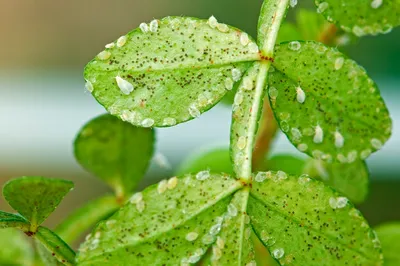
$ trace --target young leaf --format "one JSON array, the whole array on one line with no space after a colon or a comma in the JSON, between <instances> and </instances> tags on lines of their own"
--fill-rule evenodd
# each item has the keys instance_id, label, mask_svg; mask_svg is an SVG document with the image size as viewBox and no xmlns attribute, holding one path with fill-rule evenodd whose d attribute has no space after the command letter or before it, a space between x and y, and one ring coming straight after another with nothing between
<instances>
[{"instance_id":1,"label":"young leaf","mask_svg":"<svg viewBox=\"0 0 400 266\"><path fill-rule=\"evenodd\" d=\"M258 236L268 248L272 256L282 265L294 263L298 265L343 265L351 261L359 265L382 265L382 256L379 241L374 232L368 225L366 221L347 199L343 197L321 182L302 176L298 178L279 171L277 172L257 173L249 199L248 210L253 228Z\"/></svg>"},{"instance_id":2,"label":"young leaf","mask_svg":"<svg viewBox=\"0 0 400 266\"><path fill-rule=\"evenodd\" d=\"M304 168L303 173L310 175L311 177L319 179L331 187L335 189L350 199L354 203L362 203L368 195L369 178L369 174L367 166L365 162L357 159L355 162L349 164L327 163L320 160L315 160L311 159L306 164Z\"/></svg>"},{"instance_id":3,"label":"young leaf","mask_svg":"<svg viewBox=\"0 0 400 266\"><path fill-rule=\"evenodd\" d=\"M0 212L0 229L12 227L14 228L18 228L25 232L27 232L29 231L30 223L25 219L22 216L5 212L1 211Z\"/></svg>"},{"instance_id":4,"label":"young leaf","mask_svg":"<svg viewBox=\"0 0 400 266\"><path fill-rule=\"evenodd\" d=\"M63 264L68 266L75 265L75 252L57 235L49 229L45 227L39 226L37 232L32 236L37 240L51 253L53 257Z\"/></svg>"},{"instance_id":5,"label":"young leaf","mask_svg":"<svg viewBox=\"0 0 400 266\"><path fill-rule=\"evenodd\" d=\"M8 181L3 188L3 195L10 205L13 208L28 220L31 222L31 230L35 231L38 226L54 211L64 197L73 187L73 183L69 181L58 179L53 179L41 177L21 177Z\"/></svg>"},{"instance_id":6,"label":"young leaf","mask_svg":"<svg viewBox=\"0 0 400 266\"><path fill-rule=\"evenodd\" d=\"M17 230L12 228L6 229L0 229L0 265L9 266L32 266L34 261L34 252L31 245L28 240L26 236L21 232Z\"/></svg>"},{"instance_id":7,"label":"young leaf","mask_svg":"<svg viewBox=\"0 0 400 266\"><path fill-rule=\"evenodd\" d=\"M154 130L135 127L118 119L108 114L104 114L87 123L80 131L75 140L75 156L77 160L83 167L103 180L111 186L115 191L118 197L123 197L132 194L137 184L143 176L147 168L153 153L154 138Z\"/></svg>"},{"instance_id":8,"label":"young leaf","mask_svg":"<svg viewBox=\"0 0 400 266\"><path fill-rule=\"evenodd\" d=\"M230 152L228 148L215 148L203 153L194 155L183 162L175 174L178 175L182 175L188 173L195 173L205 169L211 170L209 171L213 172L222 173L233 174L233 171L230 159Z\"/></svg>"},{"instance_id":9,"label":"young leaf","mask_svg":"<svg viewBox=\"0 0 400 266\"><path fill-rule=\"evenodd\" d=\"M376 228L376 233L377 233L381 243L384 256L384 266L396 266L400 265L400 222L396 222L388 223L381 225Z\"/></svg>"},{"instance_id":10,"label":"young leaf","mask_svg":"<svg viewBox=\"0 0 400 266\"><path fill-rule=\"evenodd\" d=\"M328 21L339 25L345 31L354 33L356 36L373 35L381 33L387 33L391 31L393 27L400 25L400 0L374 0L370 1L362 0L315 0L318 13L322 13Z\"/></svg>"},{"instance_id":11,"label":"young leaf","mask_svg":"<svg viewBox=\"0 0 400 266\"><path fill-rule=\"evenodd\" d=\"M120 208L115 196L109 196L107 195L89 202L80 208L75 211L57 227L55 231L66 243L70 243L77 239L82 233L86 231L90 228L98 223L98 222L107 218Z\"/></svg>"},{"instance_id":12,"label":"young leaf","mask_svg":"<svg viewBox=\"0 0 400 266\"><path fill-rule=\"evenodd\" d=\"M87 82L87 86L97 100L111 113L135 125L145 127L165 127L184 122L197 117L217 103L241 76L248 67L248 61L259 60L258 46L249 37L246 33L224 24L219 24L213 16L209 21L186 17L168 17L161 20L153 20L149 25L142 23L139 28L132 31L106 47L111 47L102 52L86 66L84 75Z\"/></svg>"},{"instance_id":13,"label":"young leaf","mask_svg":"<svg viewBox=\"0 0 400 266\"><path fill-rule=\"evenodd\" d=\"M134 262L138 265L152 265L165 264L176 265L194 263L200 260L210 245L214 242L223 222L223 216L231 199L231 195L242 186L240 182L226 175L211 174L206 170L193 175L186 175L180 178L175 177L161 182L133 195L128 203L106 221L101 222L94 230L85 243L81 246L78 258L78 265L122 265Z\"/></svg>"},{"instance_id":14,"label":"young leaf","mask_svg":"<svg viewBox=\"0 0 400 266\"><path fill-rule=\"evenodd\" d=\"M373 152L380 149L391 135L392 123L388 111L376 85L367 75L364 69L335 49L316 42L302 42L294 41L276 46L275 71L271 73L269 81L269 93L271 105L281 129L298 149L317 159L350 163L358 159L365 159Z\"/></svg>"}]
</instances>

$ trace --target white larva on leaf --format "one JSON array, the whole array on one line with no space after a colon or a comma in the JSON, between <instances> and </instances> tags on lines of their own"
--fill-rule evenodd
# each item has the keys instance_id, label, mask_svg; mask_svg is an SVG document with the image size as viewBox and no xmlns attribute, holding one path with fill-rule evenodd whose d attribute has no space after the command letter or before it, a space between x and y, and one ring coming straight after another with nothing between
<instances>
[{"instance_id":1,"label":"white larva on leaf","mask_svg":"<svg viewBox=\"0 0 400 266\"><path fill-rule=\"evenodd\" d=\"M242 34L241 32L240 38L240 42L243 46L247 46L249 44L250 40L248 34L243 32Z\"/></svg>"},{"instance_id":2,"label":"white larva on leaf","mask_svg":"<svg viewBox=\"0 0 400 266\"><path fill-rule=\"evenodd\" d=\"M334 63L335 70L337 70L341 69L344 63L344 58L342 57L337 58L335 61L335 65Z\"/></svg>"},{"instance_id":3,"label":"white larva on leaf","mask_svg":"<svg viewBox=\"0 0 400 266\"><path fill-rule=\"evenodd\" d=\"M147 119L144 119L141 123L142 126L148 128L152 127L153 126L155 122L154 120L150 118L145 118Z\"/></svg>"},{"instance_id":4,"label":"white larva on leaf","mask_svg":"<svg viewBox=\"0 0 400 266\"><path fill-rule=\"evenodd\" d=\"M115 78L118 86L122 93L126 95L129 95L134 89L133 85L131 83L124 79L119 76L115 76L117 77Z\"/></svg>"},{"instance_id":5,"label":"white larva on leaf","mask_svg":"<svg viewBox=\"0 0 400 266\"><path fill-rule=\"evenodd\" d=\"M106 44L105 47L105 48L110 49L115 47L115 43L108 43L110 44Z\"/></svg>"},{"instance_id":6,"label":"white larva on leaf","mask_svg":"<svg viewBox=\"0 0 400 266\"><path fill-rule=\"evenodd\" d=\"M229 27L225 24L219 23L217 26L217 28L220 32L227 33L229 31Z\"/></svg>"},{"instance_id":7,"label":"white larva on leaf","mask_svg":"<svg viewBox=\"0 0 400 266\"><path fill-rule=\"evenodd\" d=\"M120 36L122 37L118 38L117 43L117 47L122 47L126 44L127 38L126 36Z\"/></svg>"},{"instance_id":8,"label":"white larva on leaf","mask_svg":"<svg viewBox=\"0 0 400 266\"><path fill-rule=\"evenodd\" d=\"M218 26L218 22L216 18L213 16L212 16L208 19L208 23L210 27L214 29L215 28Z\"/></svg>"},{"instance_id":9,"label":"white larva on leaf","mask_svg":"<svg viewBox=\"0 0 400 266\"><path fill-rule=\"evenodd\" d=\"M149 30L149 26L145 23L141 23L139 26L139 27L143 33L147 33Z\"/></svg>"},{"instance_id":10,"label":"white larva on leaf","mask_svg":"<svg viewBox=\"0 0 400 266\"><path fill-rule=\"evenodd\" d=\"M259 48L256 43L252 42L248 45L248 48L251 53L255 53L259 52Z\"/></svg>"},{"instance_id":11,"label":"white larva on leaf","mask_svg":"<svg viewBox=\"0 0 400 266\"><path fill-rule=\"evenodd\" d=\"M101 52L96 56L101 60L106 60L110 58L111 54L111 53L107 51L103 51Z\"/></svg>"},{"instance_id":12,"label":"white larva on leaf","mask_svg":"<svg viewBox=\"0 0 400 266\"><path fill-rule=\"evenodd\" d=\"M85 88L88 92L92 93L94 89L93 85L92 84L88 79L85 84Z\"/></svg>"},{"instance_id":13,"label":"white larva on leaf","mask_svg":"<svg viewBox=\"0 0 400 266\"><path fill-rule=\"evenodd\" d=\"M379 8L382 4L383 0L373 0L371 3L371 7L375 9Z\"/></svg>"},{"instance_id":14,"label":"white larva on leaf","mask_svg":"<svg viewBox=\"0 0 400 266\"><path fill-rule=\"evenodd\" d=\"M298 102L302 104L305 102L306 97L305 93L299 85L296 89L297 99Z\"/></svg>"},{"instance_id":15,"label":"white larva on leaf","mask_svg":"<svg viewBox=\"0 0 400 266\"><path fill-rule=\"evenodd\" d=\"M241 71L239 69L235 68L234 67L231 71L233 80L236 82L239 81L242 75Z\"/></svg>"},{"instance_id":16,"label":"white larva on leaf","mask_svg":"<svg viewBox=\"0 0 400 266\"><path fill-rule=\"evenodd\" d=\"M157 32L159 24L158 26L158 20L155 19L151 21L149 25L150 25L149 27L150 31L155 33L156 32Z\"/></svg>"},{"instance_id":17,"label":"white larva on leaf","mask_svg":"<svg viewBox=\"0 0 400 266\"><path fill-rule=\"evenodd\" d=\"M323 130L318 124L315 128L315 134L313 139L314 143L322 143L323 141Z\"/></svg>"},{"instance_id":18,"label":"white larva on leaf","mask_svg":"<svg viewBox=\"0 0 400 266\"><path fill-rule=\"evenodd\" d=\"M342 148L344 144L344 138L340 132L338 131L337 130L334 134L335 142L335 146L338 148Z\"/></svg>"}]
</instances>

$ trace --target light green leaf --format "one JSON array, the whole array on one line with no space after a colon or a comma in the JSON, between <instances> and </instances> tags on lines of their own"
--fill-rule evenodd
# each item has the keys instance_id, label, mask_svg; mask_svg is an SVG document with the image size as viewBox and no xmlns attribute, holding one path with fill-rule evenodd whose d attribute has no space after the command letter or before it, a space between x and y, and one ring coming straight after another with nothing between
<instances>
[{"instance_id":1,"label":"light green leaf","mask_svg":"<svg viewBox=\"0 0 400 266\"><path fill-rule=\"evenodd\" d=\"M178 178L174 177L149 187L142 192L134 194L128 203L106 221L101 222L94 230L85 243L81 246L78 258L79 265L122 265L134 262L138 265L153 265L162 264L178 265L182 263L197 262L203 256L207 249L214 241L220 230L224 214L231 198L231 194L243 185L238 181L225 175L211 174L206 170L193 175L188 175Z\"/></svg>"},{"instance_id":2,"label":"light green leaf","mask_svg":"<svg viewBox=\"0 0 400 266\"><path fill-rule=\"evenodd\" d=\"M73 187L73 183L65 180L40 177L21 177L8 181L3 188L3 195L10 205L14 209L31 222L31 231L35 231L38 225L39 225L53 212L65 196Z\"/></svg>"},{"instance_id":3,"label":"light green leaf","mask_svg":"<svg viewBox=\"0 0 400 266\"><path fill-rule=\"evenodd\" d=\"M42 263L39 265L49 266L60 266L64 265L55 258L49 250L44 246L43 246L41 242L37 240L35 240L35 245L38 257L36 258L40 261L37 263ZM38 265L34 265L37 266L39 266Z\"/></svg>"},{"instance_id":4,"label":"light green leaf","mask_svg":"<svg viewBox=\"0 0 400 266\"><path fill-rule=\"evenodd\" d=\"M283 22L280 28L277 39L277 43L279 43L287 41L303 39L301 34L297 28L296 26L289 22Z\"/></svg>"},{"instance_id":5,"label":"light green leaf","mask_svg":"<svg viewBox=\"0 0 400 266\"><path fill-rule=\"evenodd\" d=\"M303 173L308 174L312 177L319 179L331 187L335 189L350 199L354 203L362 203L366 198L368 194L369 180L369 174L367 166L365 162L357 159L354 163L347 164L331 163L327 163L320 160L315 160L311 159L305 165Z\"/></svg>"},{"instance_id":6,"label":"light green leaf","mask_svg":"<svg viewBox=\"0 0 400 266\"><path fill-rule=\"evenodd\" d=\"M27 238L23 233L15 229L11 228L5 229L0 229L0 265L9 266L32 266L34 261L34 253L32 247Z\"/></svg>"},{"instance_id":7,"label":"light green leaf","mask_svg":"<svg viewBox=\"0 0 400 266\"><path fill-rule=\"evenodd\" d=\"M65 265L69 266L70 265L75 265L75 252L56 234L49 229L45 227L39 226L37 232L32 236L37 240L52 254L52 256Z\"/></svg>"},{"instance_id":8,"label":"light green leaf","mask_svg":"<svg viewBox=\"0 0 400 266\"><path fill-rule=\"evenodd\" d=\"M148 165L153 153L154 139L154 130L135 127L128 123L126 123L113 116L107 114L98 117L87 123L80 131L75 140L75 156L77 160L83 167L103 180L114 189L118 197L123 197L131 194L147 169Z\"/></svg>"},{"instance_id":9,"label":"light green leaf","mask_svg":"<svg viewBox=\"0 0 400 266\"><path fill-rule=\"evenodd\" d=\"M247 203L249 195L249 192L246 188L235 193L230 203L229 203L221 231L216 241L212 246L211 265L248 265L252 262L254 263L255 256L253 243L251 239L252 229L250 225L250 219L246 212L247 208Z\"/></svg>"},{"instance_id":10,"label":"light green leaf","mask_svg":"<svg viewBox=\"0 0 400 266\"><path fill-rule=\"evenodd\" d=\"M259 60L258 47L246 34L235 28L217 22L211 19L209 21L186 17L168 17L161 20L153 20L149 25L145 24L118 39L116 43L109 44L106 50L102 52L86 66L84 75L87 82L86 87L92 92L94 97L111 113L135 125L145 127L167 127L195 118L218 103L225 94L241 76L249 66L248 61Z\"/></svg>"},{"instance_id":11,"label":"light green leaf","mask_svg":"<svg viewBox=\"0 0 400 266\"><path fill-rule=\"evenodd\" d=\"M400 222L398 221L396 222L392 222L380 225L376 228L376 232L379 238L382 248L384 256L384 266L396 266L400 265Z\"/></svg>"},{"instance_id":12,"label":"light green leaf","mask_svg":"<svg viewBox=\"0 0 400 266\"><path fill-rule=\"evenodd\" d=\"M65 242L70 244L78 238L81 234L97 224L98 222L107 218L120 208L120 206L115 197L116 196L109 196L107 195L89 202L75 211L71 214L57 227L55 231Z\"/></svg>"},{"instance_id":13,"label":"light green leaf","mask_svg":"<svg viewBox=\"0 0 400 266\"><path fill-rule=\"evenodd\" d=\"M317 159L350 163L358 159L364 160L373 152L380 149L391 135L392 123L388 111L376 85L367 75L364 69L335 49L316 42L299 42L295 41L277 46L274 66L276 70L271 73L269 81L269 93L271 105L281 129L298 149Z\"/></svg>"},{"instance_id":14,"label":"light green leaf","mask_svg":"<svg viewBox=\"0 0 400 266\"><path fill-rule=\"evenodd\" d=\"M296 177L288 175L282 172L257 173L252 189L248 206L248 210L253 228L258 236L268 248L272 256L283 265L291 264L302 265L343 265L351 261L355 265L382 265L382 256L378 238L362 216L346 198L341 196L323 183L304 176Z\"/></svg>"},{"instance_id":15,"label":"light green leaf","mask_svg":"<svg viewBox=\"0 0 400 266\"><path fill-rule=\"evenodd\" d=\"M400 0L319 0L315 0L318 12L323 14L327 20L340 26L345 31L354 33L356 36L373 35L381 33L387 33L391 31L393 27L400 25Z\"/></svg>"},{"instance_id":16,"label":"light green leaf","mask_svg":"<svg viewBox=\"0 0 400 266\"><path fill-rule=\"evenodd\" d=\"M266 165L267 166L265 170L280 171L278 170L294 175L299 175L303 174L303 170L305 165L305 160L294 156L292 155L288 155L283 154L279 155L276 155L272 157L267 160Z\"/></svg>"},{"instance_id":17,"label":"light green leaf","mask_svg":"<svg viewBox=\"0 0 400 266\"><path fill-rule=\"evenodd\" d=\"M317 13L316 12L305 9L299 9L296 14L296 19L299 31L300 31L302 38L300 39L305 40L313 40L318 41L320 33L330 24L324 19L324 17ZM297 40L295 39L290 39L293 40Z\"/></svg>"},{"instance_id":18,"label":"light green leaf","mask_svg":"<svg viewBox=\"0 0 400 266\"><path fill-rule=\"evenodd\" d=\"M5 212L1 211L0 212L0 229L7 228L9 227L18 228L25 232L28 232L30 227L30 223L22 217L22 216Z\"/></svg>"},{"instance_id":19,"label":"light green leaf","mask_svg":"<svg viewBox=\"0 0 400 266\"><path fill-rule=\"evenodd\" d=\"M202 153L196 154L190 157L182 163L178 170L176 171L175 175L181 175L189 173L195 173L205 169L211 170L209 171L213 172L222 173L233 174L233 171L230 159L230 153L229 148L219 147L221 148L214 148Z\"/></svg>"}]
</instances>

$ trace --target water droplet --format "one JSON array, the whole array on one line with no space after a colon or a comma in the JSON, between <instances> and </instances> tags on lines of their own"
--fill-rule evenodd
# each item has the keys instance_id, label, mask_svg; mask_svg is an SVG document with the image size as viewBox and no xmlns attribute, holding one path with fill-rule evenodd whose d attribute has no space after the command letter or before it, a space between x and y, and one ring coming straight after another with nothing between
<instances>
[{"instance_id":1,"label":"water droplet","mask_svg":"<svg viewBox=\"0 0 400 266\"><path fill-rule=\"evenodd\" d=\"M369 157L372 152L370 149L366 149L366 150L361 151L360 155L360 159L364 160Z\"/></svg>"},{"instance_id":2,"label":"water droplet","mask_svg":"<svg viewBox=\"0 0 400 266\"><path fill-rule=\"evenodd\" d=\"M191 242L196 240L198 237L198 233L194 232L191 232L186 235L186 240Z\"/></svg>"},{"instance_id":3,"label":"water droplet","mask_svg":"<svg viewBox=\"0 0 400 266\"><path fill-rule=\"evenodd\" d=\"M247 46L248 45L250 41L249 37L247 33L242 32L240 36L240 42L243 46Z\"/></svg>"},{"instance_id":4,"label":"water droplet","mask_svg":"<svg viewBox=\"0 0 400 266\"><path fill-rule=\"evenodd\" d=\"M275 181L279 181L287 179L288 177L286 173L282 171L278 171L276 174L277 180Z\"/></svg>"},{"instance_id":5,"label":"water droplet","mask_svg":"<svg viewBox=\"0 0 400 266\"><path fill-rule=\"evenodd\" d=\"M238 138L237 145L236 145L238 149L242 150L246 147L247 143L247 138L244 136L242 136Z\"/></svg>"},{"instance_id":6,"label":"water droplet","mask_svg":"<svg viewBox=\"0 0 400 266\"><path fill-rule=\"evenodd\" d=\"M216 235L220 232L222 225L219 223L218 223L214 225L210 228L209 233L212 235Z\"/></svg>"},{"instance_id":7,"label":"water droplet","mask_svg":"<svg viewBox=\"0 0 400 266\"><path fill-rule=\"evenodd\" d=\"M216 18L213 16L211 16L208 20L208 25L212 28L214 29L215 28L218 26L218 22Z\"/></svg>"},{"instance_id":8,"label":"water droplet","mask_svg":"<svg viewBox=\"0 0 400 266\"><path fill-rule=\"evenodd\" d=\"M236 82L240 80L242 75L241 71L238 69L237 68L233 68L231 71L233 80Z\"/></svg>"},{"instance_id":9,"label":"water droplet","mask_svg":"<svg viewBox=\"0 0 400 266\"><path fill-rule=\"evenodd\" d=\"M302 185L304 185L310 182L311 180L309 176L310 175L304 174L302 174L298 179L298 183Z\"/></svg>"},{"instance_id":10,"label":"water droplet","mask_svg":"<svg viewBox=\"0 0 400 266\"><path fill-rule=\"evenodd\" d=\"M267 172L258 172L255 177L255 181L260 183L267 179Z\"/></svg>"},{"instance_id":11,"label":"water droplet","mask_svg":"<svg viewBox=\"0 0 400 266\"><path fill-rule=\"evenodd\" d=\"M298 1L296 0L290 0L290 6L293 8L296 6Z\"/></svg>"},{"instance_id":12,"label":"water droplet","mask_svg":"<svg viewBox=\"0 0 400 266\"><path fill-rule=\"evenodd\" d=\"M233 203L230 203L227 208L227 212L228 216L232 217L236 217L238 213L238 211L236 207Z\"/></svg>"},{"instance_id":13,"label":"water droplet","mask_svg":"<svg viewBox=\"0 0 400 266\"><path fill-rule=\"evenodd\" d=\"M110 58L111 54L109 51L104 51L100 52L97 56L100 60L106 60Z\"/></svg>"},{"instance_id":14,"label":"water droplet","mask_svg":"<svg viewBox=\"0 0 400 266\"><path fill-rule=\"evenodd\" d=\"M150 118L145 118L147 119L144 119L141 123L142 126L146 128L149 128L153 126L155 122L154 120Z\"/></svg>"},{"instance_id":15,"label":"water droplet","mask_svg":"<svg viewBox=\"0 0 400 266\"><path fill-rule=\"evenodd\" d=\"M330 5L326 2L323 2L319 4L317 8L317 12L319 13L323 13L329 6Z\"/></svg>"},{"instance_id":16,"label":"water droplet","mask_svg":"<svg viewBox=\"0 0 400 266\"><path fill-rule=\"evenodd\" d=\"M280 127L283 132L288 132L289 130L289 124L285 121L281 121L280 123Z\"/></svg>"},{"instance_id":17,"label":"water droplet","mask_svg":"<svg viewBox=\"0 0 400 266\"><path fill-rule=\"evenodd\" d=\"M129 95L134 89L133 85L131 83L124 79L119 76L115 76L117 77L115 78L118 86L122 93L126 95Z\"/></svg>"},{"instance_id":18,"label":"water droplet","mask_svg":"<svg viewBox=\"0 0 400 266\"><path fill-rule=\"evenodd\" d=\"M163 126L173 126L177 124L175 123L177 123L175 118L168 117L164 119L163 122Z\"/></svg>"},{"instance_id":19,"label":"water droplet","mask_svg":"<svg viewBox=\"0 0 400 266\"><path fill-rule=\"evenodd\" d=\"M143 196L141 192L136 192L138 193L133 194L129 201L131 202L129 203L135 204L143 200Z\"/></svg>"},{"instance_id":20,"label":"water droplet","mask_svg":"<svg viewBox=\"0 0 400 266\"><path fill-rule=\"evenodd\" d=\"M279 93L279 91L274 87L270 87L268 91L270 97L274 99L278 97Z\"/></svg>"},{"instance_id":21,"label":"water droplet","mask_svg":"<svg viewBox=\"0 0 400 266\"><path fill-rule=\"evenodd\" d=\"M217 28L220 32L227 33L229 31L229 27L225 24L219 23L217 26Z\"/></svg>"},{"instance_id":22,"label":"water droplet","mask_svg":"<svg viewBox=\"0 0 400 266\"><path fill-rule=\"evenodd\" d=\"M302 143L298 145L297 148L299 151L303 152L307 151L308 147L308 145L304 143Z\"/></svg>"},{"instance_id":23,"label":"water droplet","mask_svg":"<svg viewBox=\"0 0 400 266\"><path fill-rule=\"evenodd\" d=\"M322 129L318 124L315 128L315 134L313 139L314 143L319 144L317 143L322 143L323 141L323 131Z\"/></svg>"},{"instance_id":24,"label":"water droplet","mask_svg":"<svg viewBox=\"0 0 400 266\"><path fill-rule=\"evenodd\" d=\"M206 170L204 171L198 172L196 175L196 179L200 181L203 181L209 178L210 176L210 171Z\"/></svg>"},{"instance_id":25,"label":"water droplet","mask_svg":"<svg viewBox=\"0 0 400 266\"><path fill-rule=\"evenodd\" d=\"M373 138L372 140L371 138L371 143L372 147L376 149L377 150L381 149L383 145L381 141L379 139Z\"/></svg>"},{"instance_id":26,"label":"water droplet","mask_svg":"<svg viewBox=\"0 0 400 266\"><path fill-rule=\"evenodd\" d=\"M278 248L276 250L275 248L272 252L272 255L274 258L279 259L283 257L285 252L284 253L284 249L282 248Z\"/></svg>"},{"instance_id":27,"label":"water droplet","mask_svg":"<svg viewBox=\"0 0 400 266\"><path fill-rule=\"evenodd\" d=\"M168 181L164 179L165 180L162 180L158 183L157 190L159 194L161 194L165 192L168 188Z\"/></svg>"},{"instance_id":28,"label":"water droplet","mask_svg":"<svg viewBox=\"0 0 400 266\"><path fill-rule=\"evenodd\" d=\"M88 92L92 93L94 89L93 85L92 84L88 79L85 84L85 88Z\"/></svg>"},{"instance_id":29,"label":"water droplet","mask_svg":"<svg viewBox=\"0 0 400 266\"><path fill-rule=\"evenodd\" d=\"M117 43L117 47L122 47L126 44L127 38L126 36L120 36L122 37L118 38Z\"/></svg>"},{"instance_id":30,"label":"water droplet","mask_svg":"<svg viewBox=\"0 0 400 266\"><path fill-rule=\"evenodd\" d=\"M232 90L234 83L232 79L228 77L227 79L226 77L225 84L225 89L229 91Z\"/></svg>"},{"instance_id":31,"label":"water droplet","mask_svg":"<svg viewBox=\"0 0 400 266\"><path fill-rule=\"evenodd\" d=\"M197 107L193 104L190 106L189 106L188 110L190 115L194 118L196 118L200 117L201 114Z\"/></svg>"},{"instance_id":32,"label":"water droplet","mask_svg":"<svg viewBox=\"0 0 400 266\"><path fill-rule=\"evenodd\" d=\"M305 102L306 97L305 93L302 89L301 87L297 87L296 90L297 97L297 101L302 104Z\"/></svg>"},{"instance_id":33,"label":"water droplet","mask_svg":"<svg viewBox=\"0 0 400 266\"><path fill-rule=\"evenodd\" d=\"M243 102L244 98L242 94L243 93L237 92L235 95L234 99L234 103L235 105L239 105Z\"/></svg>"},{"instance_id":34,"label":"water droplet","mask_svg":"<svg viewBox=\"0 0 400 266\"><path fill-rule=\"evenodd\" d=\"M336 205L338 209L340 208L344 208L347 204L348 203L348 199L345 197L338 197L336 200Z\"/></svg>"},{"instance_id":35,"label":"water droplet","mask_svg":"<svg viewBox=\"0 0 400 266\"><path fill-rule=\"evenodd\" d=\"M149 25L149 27L150 31L155 33L156 32L158 31L158 20L154 19L156 20L152 20Z\"/></svg>"},{"instance_id":36,"label":"water droplet","mask_svg":"<svg viewBox=\"0 0 400 266\"><path fill-rule=\"evenodd\" d=\"M344 139L340 132L338 131L337 130L334 134L335 142L335 146L338 148L342 148L344 144Z\"/></svg>"},{"instance_id":37,"label":"water droplet","mask_svg":"<svg viewBox=\"0 0 400 266\"><path fill-rule=\"evenodd\" d=\"M267 246L271 246L275 244L276 240L274 237L268 235L266 231L262 230L264 231L261 231L261 235L260 236L263 243Z\"/></svg>"},{"instance_id":38,"label":"water droplet","mask_svg":"<svg viewBox=\"0 0 400 266\"><path fill-rule=\"evenodd\" d=\"M110 44L106 44L105 47L105 48L110 49L115 47L115 43L108 43Z\"/></svg>"},{"instance_id":39,"label":"water droplet","mask_svg":"<svg viewBox=\"0 0 400 266\"><path fill-rule=\"evenodd\" d=\"M172 190L173 189L177 186L178 182L178 178L177 177L173 177L169 179L168 182L168 189Z\"/></svg>"},{"instance_id":40,"label":"water droplet","mask_svg":"<svg viewBox=\"0 0 400 266\"><path fill-rule=\"evenodd\" d=\"M139 27L143 33L147 33L149 30L149 28L147 24L145 23L141 23L139 26Z\"/></svg>"},{"instance_id":41,"label":"water droplet","mask_svg":"<svg viewBox=\"0 0 400 266\"><path fill-rule=\"evenodd\" d=\"M300 42L296 41L293 41L288 44L288 48L291 50L296 51L300 50L301 46Z\"/></svg>"},{"instance_id":42,"label":"water droplet","mask_svg":"<svg viewBox=\"0 0 400 266\"><path fill-rule=\"evenodd\" d=\"M334 68L337 70L341 69L343 67L344 63L344 58L342 57L340 57L336 59L334 64Z\"/></svg>"},{"instance_id":43,"label":"water droplet","mask_svg":"<svg viewBox=\"0 0 400 266\"><path fill-rule=\"evenodd\" d=\"M371 6L374 10L375 9L379 8L382 4L383 0L374 0L371 2Z\"/></svg>"}]
</instances>

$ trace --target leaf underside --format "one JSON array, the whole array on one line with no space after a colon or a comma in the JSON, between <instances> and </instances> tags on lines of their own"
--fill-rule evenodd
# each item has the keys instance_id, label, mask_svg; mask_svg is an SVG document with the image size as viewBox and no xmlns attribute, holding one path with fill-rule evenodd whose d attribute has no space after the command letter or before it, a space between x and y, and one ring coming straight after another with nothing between
<instances>
[{"instance_id":1,"label":"leaf underside","mask_svg":"<svg viewBox=\"0 0 400 266\"><path fill-rule=\"evenodd\" d=\"M380 225L376 229L376 233L377 233L381 243L384 256L384 266L395 266L400 265L400 222L398 221L396 222L392 222Z\"/></svg>"},{"instance_id":2,"label":"leaf underside","mask_svg":"<svg viewBox=\"0 0 400 266\"><path fill-rule=\"evenodd\" d=\"M254 182L249 201L248 210L253 228L258 236L268 248L272 256L283 265L291 264L298 265L343 265L350 262L354 265L382 265L382 256L379 241L374 232L368 225L366 221L350 202L319 181L304 177L299 178L273 172L262 182Z\"/></svg>"},{"instance_id":3,"label":"leaf underside","mask_svg":"<svg viewBox=\"0 0 400 266\"><path fill-rule=\"evenodd\" d=\"M100 223L80 249L78 260L79 265L123 265L133 261L137 264L152 265L164 264L175 265L196 262L204 255L208 248L216 239L217 230L223 221L223 217L231 198L231 194L241 187L241 183L227 176L211 174L197 175L201 179L208 178L204 180L198 180L195 175L186 175L178 179L174 178L152 186L140 193L133 195L130 202L106 221Z\"/></svg>"},{"instance_id":4,"label":"leaf underside","mask_svg":"<svg viewBox=\"0 0 400 266\"><path fill-rule=\"evenodd\" d=\"M103 180L111 186L115 190L117 194L130 195L147 170L148 165L153 153L154 139L154 130L136 127L124 122L109 114L105 114L98 117L87 123L81 130L75 140L75 156L77 160L83 167Z\"/></svg>"},{"instance_id":5,"label":"leaf underside","mask_svg":"<svg viewBox=\"0 0 400 266\"><path fill-rule=\"evenodd\" d=\"M34 225L40 225L56 208L64 197L73 187L73 183L69 181L58 179L54 179L39 177L23 177L11 180L4 185L3 190L3 195L13 209L17 211Z\"/></svg>"},{"instance_id":6,"label":"leaf underside","mask_svg":"<svg viewBox=\"0 0 400 266\"><path fill-rule=\"evenodd\" d=\"M167 127L193 119L213 106L231 89L234 83L249 66L248 62L259 59L258 49L253 41L240 42L242 32L232 27L225 27L221 30L211 27L207 21L186 17L168 17L161 20L155 20L151 23L153 31L149 30L145 32L139 28L132 31L126 35L126 43L120 47L116 45L94 59L86 66L84 75L93 90L93 95L110 113L138 126L149 127ZM133 91L128 95L122 92L116 81L117 76L121 77ZM236 73L235 77L231 74L234 68Z\"/></svg>"},{"instance_id":7,"label":"leaf underside","mask_svg":"<svg viewBox=\"0 0 400 266\"><path fill-rule=\"evenodd\" d=\"M356 36L373 35L381 33L387 33L391 31L393 27L400 25L400 0L373 0L369 1L363 0L314 0L318 8L318 12L322 13L328 21L339 25L345 31L354 33Z\"/></svg>"},{"instance_id":8,"label":"leaf underside","mask_svg":"<svg viewBox=\"0 0 400 266\"><path fill-rule=\"evenodd\" d=\"M282 44L276 47L274 71L270 72L269 87L270 102L281 129L298 149L317 159L347 163L353 162L357 159L365 159L373 152L381 148L391 135L392 123L388 111L376 85L367 75L364 69L335 49L326 47L322 43L310 42L293 42ZM301 94L301 89L304 93L303 97L298 98Z\"/></svg>"}]
</instances>

